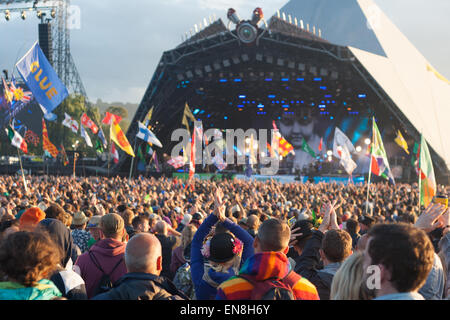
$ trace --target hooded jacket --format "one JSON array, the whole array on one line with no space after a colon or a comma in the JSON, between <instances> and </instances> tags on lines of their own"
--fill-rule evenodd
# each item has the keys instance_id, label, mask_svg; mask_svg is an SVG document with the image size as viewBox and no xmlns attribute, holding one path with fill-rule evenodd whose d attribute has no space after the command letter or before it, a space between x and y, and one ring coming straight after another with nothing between
<instances>
[{"instance_id":1,"label":"hooded jacket","mask_svg":"<svg viewBox=\"0 0 450 320\"><path fill-rule=\"evenodd\" d=\"M123 276L127 271L124 259L124 255L126 244L120 241L111 238L107 238L98 241L93 245L89 251L83 254L79 256L75 264L78 268L81 276L85 282L86 286L87 295L89 299L93 297L95 291L103 275L102 271L97 268L89 255L90 251L92 253L106 274L109 274L112 282L113 283ZM118 263L119 264L111 274L111 272ZM122 260L121 264L118 260Z\"/></svg>"},{"instance_id":2,"label":"hooded jacket","mask_svg":"<svg viewBox=\"0 0 450 320\"><path fill-rule=\"evenodd\" d=\"M288 259L286 255L280 252L263 252L254 255L247 260L240 270L239 275L243 275L250 276L255 281L263 281L271 278L282 279L286 277L292 270ZM217 291L216 300L250 300L252 295L253 285L245 279L240 277L233 277L220 285ZM313 284L299 275L294 273L296 280L295 284L291 287L297 300L319 300L317 290Z\"/></svg>"},{"instance_id":3,"label":"hooded jacket","mask_svg":"<svg viewBox=\"0 0 450 320\"><path fill-rule=\"evenodd\" d=\"M45 279L39 280L37 285L33 287L25 287L19 283L11 282L0 282L0 300L50 300L62 296L62 295L58 288L54 285L52 281Z\"/></svg>"},{"instance_id":4,"label":"hooded jacket","mask_svg":"<svg viewBox=\"0 0 450 320\"><path fill-rule=\"evenodd\" d=\"M96 296L91 300L187 300L188 298L181 292L180 292L170 280L164 277L159 277L152 274L136 272L137 273L129 273L124 275L115 283L113 288L107 292Z\"/></svg>"}]
</instances>

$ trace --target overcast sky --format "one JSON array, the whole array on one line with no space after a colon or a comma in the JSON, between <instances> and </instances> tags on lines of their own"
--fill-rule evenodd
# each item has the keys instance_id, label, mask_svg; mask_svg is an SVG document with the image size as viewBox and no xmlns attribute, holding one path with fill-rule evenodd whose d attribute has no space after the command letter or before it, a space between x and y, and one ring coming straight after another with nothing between
<instances>
[{"instance_id":1,"label":"overcast sky","mask_svg":"<svg viewBox=\"0 0 450 320\"><path fill-rule=\"evenodd\" d=\"M172 49L180 43L182 35L205 18L209 19L214 14L225 22L227 9L234 6L241 18L250 18L252 10L258 5L262 8L267 19L286 3L286 0L261 0L255 1L231 0L131 0L72 0L71 4L81 7L81 29L71 31L71 48L73 56L90 100L95 102L97 98L110 102L126 102L139 103L163 52ZM439 72L450 79L450 20L447 16L450 12L450 0L374 0L377 4ZM6 23L4 16L0 16L0 70L7 69L11 71L17 59L23 55L37 39L37 19L34 14L24 21L17 17Z\"/></svg>"}]
</instances>

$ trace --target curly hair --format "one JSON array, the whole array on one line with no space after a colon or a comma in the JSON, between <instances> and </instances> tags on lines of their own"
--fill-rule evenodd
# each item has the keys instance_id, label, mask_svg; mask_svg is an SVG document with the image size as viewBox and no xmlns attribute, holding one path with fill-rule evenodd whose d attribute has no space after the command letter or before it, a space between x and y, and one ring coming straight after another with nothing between
<instances>
[{"instance_id":1,"label":"curly hair","mask_svg":"<svg viewBox=\"0 0 450 320\"><path fill-rule=\"evenodd\" d=\"M2 242L0 246L0 272L12 280L17 282L27 287L35 286L39 280L50 275L57 267L61 253L47 234L43 232L38 232L20 231L9 235Z\"/></svg>"}]
</instances>

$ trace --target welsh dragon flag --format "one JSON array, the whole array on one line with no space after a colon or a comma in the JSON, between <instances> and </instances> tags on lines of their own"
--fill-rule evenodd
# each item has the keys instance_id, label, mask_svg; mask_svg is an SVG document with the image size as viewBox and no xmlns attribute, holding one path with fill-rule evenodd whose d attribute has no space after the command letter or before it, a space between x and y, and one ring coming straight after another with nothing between
<instances>
[{"instance_id":1,"label":"welsh dragon flag","mask_svg":"<svg viewBox=\"0 0 450 320\"><path fill-rule=\"evenodd\" d=\"M371 173L389 180L390 181L395 184L394 178L390 169L388 161L386 152L382 141L380 132L379 131L374 118L373 119L373 135L371 153Z\"/></svg>"},{"instance_id":2,"label":"welsh dragon flag","mask_svg":"<svg viewBox=\"0 0 450 320\"><path fill-rule=\"evenodd\" d=\"M421 138L419 163L420 195L420 205L427 207L432 200L436 192L436 183L434 171L432 162L429 150L426 142L422 134Z\"/></svg>"}]
</instances>

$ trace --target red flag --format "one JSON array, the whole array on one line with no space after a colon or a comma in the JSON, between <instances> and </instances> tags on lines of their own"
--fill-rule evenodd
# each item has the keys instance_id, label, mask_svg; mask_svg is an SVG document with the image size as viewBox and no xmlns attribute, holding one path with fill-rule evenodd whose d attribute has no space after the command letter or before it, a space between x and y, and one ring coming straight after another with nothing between
<instances>
[{"instance_id":1,"label":"red flag","mask_svg":"<svg viewBox=\"0 0 450 320\"><path fill-rule=\"evenodd\" d=\"M195 147L196 149L195 142L196 130L194 129L192 136L191 147L191 151L189 167L189 181L191 180L195 173Z\"/></svg>"},{"instance_id":2,"label":"red flag","mask_svg":"<svg viewBox=\"0 0 450 320\"><path fill-rule=\"evenodd\" d=\"M96 124L88 117L86 113L83 113L82 117L81 118L81 123L85 126L91 129L91 131L95 134L97 134L98 130L99 130Z\"/></svg>"},{"instance_id":3,"label":"red flag","mask_svg":"<svg viewBox=\"0 0 450 320\"><path fill-rule=\"evenodd\" d=\"M322 151L323 143L323 138L321 138L318 149L320 153Z\"/></svg>"},{"instance_id":4,"label":"red flag","mask_svg":"<svg viewBox=\"0 0 450 320\"><path fill-rule=\"evenodd\" d=\"M112 117L114 117L115 118L117 123L121 123L120 122L122 119L123 118L119 116L108 112L106 112L104 119L102 121L103 124L110 125Z\"/></svg>"}]
</instances>

